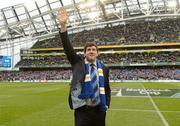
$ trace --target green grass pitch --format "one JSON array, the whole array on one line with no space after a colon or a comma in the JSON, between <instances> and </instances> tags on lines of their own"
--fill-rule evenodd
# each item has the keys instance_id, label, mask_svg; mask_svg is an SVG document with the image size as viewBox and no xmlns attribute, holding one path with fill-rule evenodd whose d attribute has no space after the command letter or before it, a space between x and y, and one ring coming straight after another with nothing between
<instances>
[{"instance_id":1,"label":"green grass pitch","mask_svg":"<svg viewBox=\"0 0 180 126\"><path fill-rule=\"evenodd\" d=\"M0 83L0 126L73 126L74 124L73 111L69 109L67 98L68 96L69 87L68 83ZM172 126L180 126L180 98L156 97L120 97L112 96L111 106L107 113L107 117L106 122L107 126L162 126L167 125ZM111 88L148 88L180 89L180 83L111 83ZM168 122L166 124L162 121Z\"/></svg>"}]
</instances>

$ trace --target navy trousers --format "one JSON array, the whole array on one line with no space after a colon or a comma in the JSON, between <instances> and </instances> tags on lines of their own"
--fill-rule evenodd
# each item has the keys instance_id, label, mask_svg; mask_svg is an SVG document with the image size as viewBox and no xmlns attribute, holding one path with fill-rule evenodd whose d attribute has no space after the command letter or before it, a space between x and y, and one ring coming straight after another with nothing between
<instances>
[{"instance_id":1,"label":"navy trousers","mask_svg":"<svg viewBox=\"0 0 180 126\"><path fill-rule=\"evenodd\" d=\"M100 109L100 106L92 107L86 106L82 106L84 107L81 107L77 109L76 108L74 113L75 121L75 126L105 126L105 124L106 112L102 112Z\"/></svg>"}]
</instances>

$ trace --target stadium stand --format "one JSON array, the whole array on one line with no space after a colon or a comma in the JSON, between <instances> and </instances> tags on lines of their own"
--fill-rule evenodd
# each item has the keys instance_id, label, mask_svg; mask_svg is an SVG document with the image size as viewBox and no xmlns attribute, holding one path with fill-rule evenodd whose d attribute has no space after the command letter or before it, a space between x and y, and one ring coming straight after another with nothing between
<instances>
[{"instance_id":1,"label":"stadium stand","mask_svg":"<svg viewBox=\"0 0 180 126\"><path fill-rule=\"evenodd\" d=\"M48 80L69 80L70 78L70 74L71 74L70 70L58 69L60 70L36 70L20 71L1 71L0 74L2 78L3 81L28 81L45 80L43 81Z\"/></svg>"},{"instance_id":2,"label":"stadium stand","mask_svg":"<svg viewBox=\"0 0 180 126\"><path fill-rule=\"evenodd\" d=\"M79 32L70 36L70 40L72 41L73 46L82 46L87 42L91 42L93 41L97 43L97 45L119 45L124 44L122 45L133 44L139 44L152 43L173 42L180 42L179 38L180 32L179 34L180 24L179 19L169 19L169 20L154 22L128 22L126 23L128 24L109 27L101 28L90 30L85 30L81 32ZM56 36L56 37L42 41L37 42L32 48L47 48L58 47L62 47L62 46L59 42L59 36Z\"/></svg>"},{"instance_id":3,"label":"stadium stand","mask_svg":"<svg viewBox=\"0 0 180 126\"><path fill-rule=\"evenodd\" d=\"M100 49L100 54L98 58L102 60L106 65L110 67L110 79L115 80L156 80L160 79L165 80L179 80L180 76L179 74L180 58L180 19L175 10L169 10L166 6L162 8L166 9L165 11L160 9L158 5L154 5L161 3L158 1L153 1L151 6L156 8L151 13L147 14L142 12L142 9L138 11L135 9L125 10L121 13L112 11L109 6L113 5L113 8L121 8L118 4L122 4L122 1L118 1L110 1L103 3L105 7L99 6L101 9L96 11L98 12L104 10L112 12L111 14L103 12L97 21L82 15L88 12L81 8L82 12L78 10L80 19L76 21L73 16L75 11L69 6L67 6L71 18L69 18L68 27L69 37L73 45L78 53L82 53L84 44L87 42L96 42ZM39 14L29 17L21 22L20 14L16 14L12 8L9 8L9 12L13 12L13 17L19 21L11 24L6 16L2 19L3 23L2 24L4 29L4 20L6 20L8 28L0 31L1 41L10 40L25 38L25 43L28 36L29 36L33 43L27 49L21 48L20 53L20 60L15 64L15 68L19 68L19 71L0 71L0 80L9 81L23 81L46 80L69 80L71 75L69 62L63 52L61 40L60 40L58 23L54 15L57 15L57 10L59 6L51 10L45 10L48 11L42 14L40 10L44 7L43 6L35 8L34 12L38 10ZM24 10L22 10L24 15L32 15L33 11ZM7 46L7 48L13 47L12 51L14 50L15 44L22 45L20 41L11 45ZM22 8L27 8L22 5L18 6L15 6L15 10ZM63 6L62 1L56 1L55 3L61 4ZM3 13L8 12L8 9L3 9ZM139 5L146 5L146 3L136 3ZM128 8L131 6L129 5L123 5ZM45 20L45 16L50 17ZM52 23L47 21L52 20ZM7 44L2 44L1 47ZM173 14L170 16L166 14ZM4 33L7 32L8 36ZM82 4L84 2L76 4ZM101 3L97 3L98 6ZM32 18L34 20L28 20ZM42 21L39 20L41 17Z\"/></svg>"},{"instance_id":4,"label":"stadium stand","mask_svg":"<svg viewBox=\"0 0 180 126\"><path fill-rule=\"evenodd\" d=\"M155 67L147 67L149 68L143 67L127 67L123 68L119 68L111 69L110 72L110 80L133 80L180 80L180 70L179 68L171 67L159 67L161 68ZM13 71L8 72L6 71L2 71L0 72L1 80L4 81L38 81L57 80L70 80L71 74L71 70L59 69L55 69L57 70L35 70L21 71L17 71L11 72Z\"/></svg>"},{"instance_id":5,"label":"stadium stand","mask_svg":"<svg viewBox=\"0 0 180 126\"><path fill-rule=\"evenodd\" d=\"M180 63L179 38L179 34L178 32L180 28L179 20L175 19L156 22L129 22L125 25L121 25L90 30L89 31L85 30L81 32L74 34L70 35L70 38L74 46L83 46L85 42L94 41L99 45L103 45L101 50L103 50L99 57L103 62L111 68L110 73L110 79L113 80L179 80L180 76L178 64ZM69 64L66 57L63 53L63 50L60 51L55 49L53 50L49 49L54 48L61 47L59 36L42 41L39 41L32 46L31 50L33 55L28 55L28 51L24 54L22 50L21 61L16 64L16 67L20 68L21 71L13 73L9 72L1 73L4 80L20 80L18 81L27 80L55 80L53 79L62 80L69 80L71 74ZM115 49L112 45L128 45L133 47L131 48L119 48ZM168 46L161 45L158 47L152 47L158 43L164 43ZM149 43L153 44L147 47L144 46L140 47L142 45L146 44ZM23 71L30 68L38 69L34 71L29 70L27 71ZM48 68L48 70L40 70L39 72L38 68ZM172 42L178 43L171 47ZM137 44L140 46L132 46ZM66 70L62 70L63 68L67 68ZM12 75L16 75L12 78L11 77ZM83 50L81 48L78 52ZM54 70L55 67L58 70ZM60 56L59 52L62 53ZM39 50L43 49L43 51ZM107 47L105 46L110 45Z\"/></svg>"},{"instance_id":6,"label":"stadium stand","mask_svg":"<svg viewBox=\"0 0 180 126\"><path fill-rule=\"evenodd\" d=\"M98 58L104 62L106 64L127 64L150 63L169 63L180 62L180 52L178 51L174 52L163 52L141 53L132 53L114 54L100 54ZM35 67L56 66L65 64L69 64L68 60L67 60L66 56L40 56L38 57L26 57L21 60L16 66L19 67L27 67L25 68L31 67Z\"/></svg>"}]
</instances>

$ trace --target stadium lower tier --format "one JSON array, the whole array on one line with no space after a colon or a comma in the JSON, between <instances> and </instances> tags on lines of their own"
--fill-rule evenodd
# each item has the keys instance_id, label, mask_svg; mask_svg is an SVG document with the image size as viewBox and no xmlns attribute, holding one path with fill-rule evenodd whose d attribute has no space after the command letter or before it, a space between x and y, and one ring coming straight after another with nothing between
<instances>
[{"instance_id":1,"label":"stadium lower tier","mask_svg":"<svg viewBox=\"0 0 180 126\"><path fill-rule=\"evenodd\" d=\"M128 68L110 69L110 80L180 80L180 68L169 67L159 68L142 68L134 67L132 68ZM55 70L35 70L17 71L0 71L0 80L3 81L32 81L41 80L70 80L72 73L71 75L71 70L67 69L57 69Z\"/></svg>"},{"instance_id":2,"label":"stadium lower tier","mask_svg":"<svg viewBox=\"0 0 180 126\"><path fill-rule=\"evenodd\" d=\"M145 53L147 52L141 53L128 53L116 54L118 53L112 54L101 54L97 57L105 64L131 64L150 63L171 63L180 62L180 53L179 51L176 51L172 52L159 52ZM21 59L16 65L16 67L26 67L24 68L33 67L46 67L57 66L61 64L69 64L69 61L68 61L66 56L65 55L63 56L46 56L26 57L21 57Z\"/></svg>"}]
</instances>

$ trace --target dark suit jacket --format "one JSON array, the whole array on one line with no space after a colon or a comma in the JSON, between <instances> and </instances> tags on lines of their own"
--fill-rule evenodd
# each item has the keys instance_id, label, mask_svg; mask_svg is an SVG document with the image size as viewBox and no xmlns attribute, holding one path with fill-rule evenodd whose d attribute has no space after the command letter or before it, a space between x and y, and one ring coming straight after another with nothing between
<instances>
[{"instance_id":1,"label":"dark suit jacket","mask_svg":"<svg viewBox=\"0 0 180 126\"><path fill-rule=\"evenodd\" d=\"M78 97L81 92L82 87L84 83L85 77L85 66L84 57L81 55L77 55L70 42L68 36L67 32L62 32L64 33L60 33L61 38L63 46L65 53L66 54L69 61L72 67L73 76L71 82L70 86L69 103L71 109L75 109L80 107L86 104L86 101L84 100L79 99ZM103 72L105 85L106 101L107 106L109 107L110 105L111 92L109 84L109 70L106 66L101 63L102 65Z\"/></svg>"}]
</instances>

